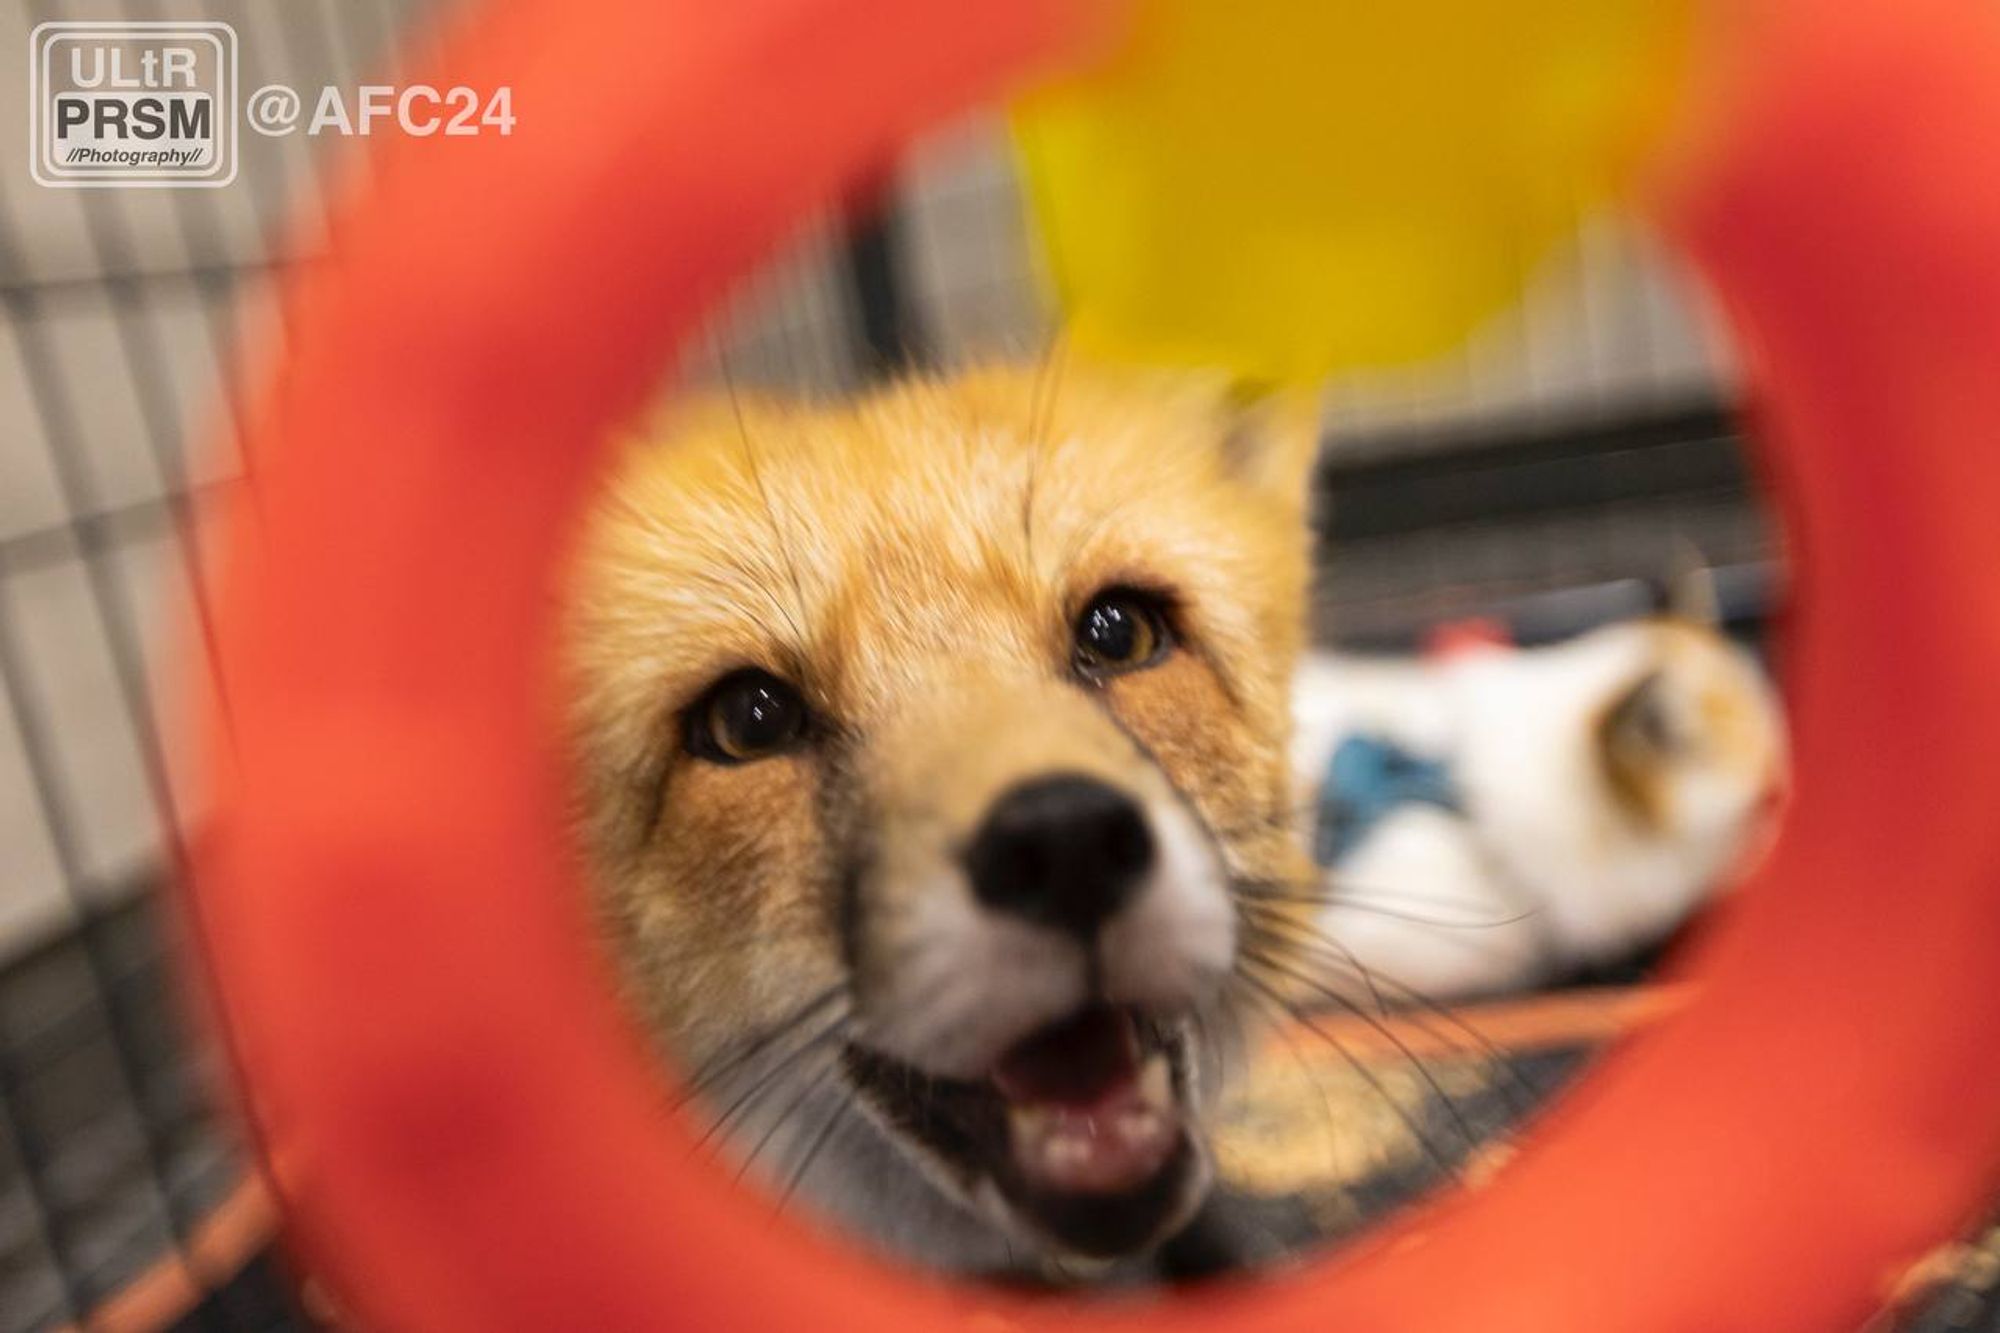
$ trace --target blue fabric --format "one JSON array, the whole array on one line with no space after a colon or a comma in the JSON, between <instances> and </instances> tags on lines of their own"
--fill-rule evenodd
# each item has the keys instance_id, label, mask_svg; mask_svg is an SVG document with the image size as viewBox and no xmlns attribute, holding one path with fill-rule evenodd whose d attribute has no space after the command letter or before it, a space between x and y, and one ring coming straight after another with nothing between
<instances>
[{"instance_id":1,"label":"blue fabric","mask_svg":"<svg viewBox=\"0 0 2000 1333\"><path fill-rule=\"evenodd\" d=\"M1454 813L1461 812L1460 799L1444 760L1417 754L1377 735L1357 734L1342 739L1333 752L1320 793L1315 823L1314 856L1320 866L1334 866L1351 854L1384 818L1405 803L1423 803Z\"/></svg>"}]
</instances>

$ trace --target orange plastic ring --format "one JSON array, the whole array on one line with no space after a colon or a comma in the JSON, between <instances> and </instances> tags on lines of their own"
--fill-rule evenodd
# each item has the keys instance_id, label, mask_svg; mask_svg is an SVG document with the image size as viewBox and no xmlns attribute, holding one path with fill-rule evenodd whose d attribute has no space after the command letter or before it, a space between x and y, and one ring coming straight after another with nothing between
<instances>
[{"instance_id":1,"label":"orange plastic ring","mask_svg":"<svg viewBox=\"0 0 2000 1333\"><path fill-rule=\"evenodd\" d=\"M2000 12L1981 0L1766 0L1729 7L1711 36L1727 91L1689 147L1669 225L1735 318L1790 539L1797 612L1788 626L1798 783L1781 847L1732 926L1704 950L1686 1009L1613 1055L1483 1192L1449 1198L1347 1256L1299 1275L1136 1308L1011 1301L917 1282L799 1230L695 1160L590 958L563 832L552 715L550 586L613 425L714 301L813 204L882 168L910 133L1072 41L1082 9L1054 0L519 1L487 11L437 65L456 84L514 87L514 136L398 144L335 230L335 258L295 295L298 337L256 420L261 501L240 532L227 608L238 751L216 745L222 831L194 899L220 1013L306 1259L365 1325L424 1329L754 1327L890 1333L953 1327L1756 1330L1853 1326L1879 1302L1897 1271L1991 1196L2000 1145L2000 831L1993 814L2000 702Z\"/></svg>"}]
</instances>

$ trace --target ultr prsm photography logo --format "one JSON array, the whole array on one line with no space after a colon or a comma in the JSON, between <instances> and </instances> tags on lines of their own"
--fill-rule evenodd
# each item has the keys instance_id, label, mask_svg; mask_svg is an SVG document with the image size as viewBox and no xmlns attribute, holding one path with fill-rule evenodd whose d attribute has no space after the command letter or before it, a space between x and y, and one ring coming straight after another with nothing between
<instances>
[{"instance_id":1,"label":"ultr prsm photography logo","mask_svg":"<svg viewBox=\"0 0 2000 1333\"><path fill-rule=\"evenodd\" d=\"M51 22L35 27L30 44L30 146L33 177L44 185L74 187L224 186L236 178L237 36L228 24L213 22Z\"/></svg>"}]
</instances>

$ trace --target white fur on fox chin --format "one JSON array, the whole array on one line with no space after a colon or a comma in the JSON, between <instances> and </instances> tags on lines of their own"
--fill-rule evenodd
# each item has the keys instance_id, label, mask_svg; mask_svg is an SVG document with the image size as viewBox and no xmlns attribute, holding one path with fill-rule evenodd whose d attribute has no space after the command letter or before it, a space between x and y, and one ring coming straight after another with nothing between
<instances>
[{"instance_id":1,"label":"white fur on fox chin","mask_svg":"<svg viewBox=\"0 0 2000 1333\"><path fill-rule=\"evenodd\" d=\"M1620 623L1552 647L1523 651L1473 651L1430 662L1389 662L1322 654L1305 660L1296 679L1294 768L1302 784L1316 795L1335 746L1343 736L1365 731L1448 761L1462 813L1411 802L1387 814L1337 867L1323 872L1331 901L1318 923L1338 945L1391 984L1383 998L1396 1004L1398 986L1441 1000L1523 989L1558 974L1626 957L1668 935L1746 852L1769 782L1698 765L1673 780L1674 825L1664 833L1638 828L1616 808L1598 766L1593 729L1607 703L1653 665L1646 626ZM1754 705L1776 712L1747 658L1740 665Z\"/></svg>"}]
</instances>

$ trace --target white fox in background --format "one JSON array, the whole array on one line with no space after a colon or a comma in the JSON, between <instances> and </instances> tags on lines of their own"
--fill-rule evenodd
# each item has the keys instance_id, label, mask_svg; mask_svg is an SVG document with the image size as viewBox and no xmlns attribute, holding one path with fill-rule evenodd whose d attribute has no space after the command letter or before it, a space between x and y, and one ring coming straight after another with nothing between
<instances>
[{"instance_id":1,"label":"white fox in background","mask_svg":"<svg viewBox=\"0 0 2000 1333\"><path fill-rule=\"evenodd\" d=\"M1386 1002L1466 997L1518 990L1628 958L1665 940L1758 843L1784 765L1780 713L1764 676L1749 655L1703 621L1669 615L1605 626L1546 648L1480 646L1422 660L1310 655L1296 676L1294 757L1328 898L1319 923L1338 948L1382 980L1371 998ZM1356 997L1372 996L1359 976Z\"/></svg>"}]
</instances>

